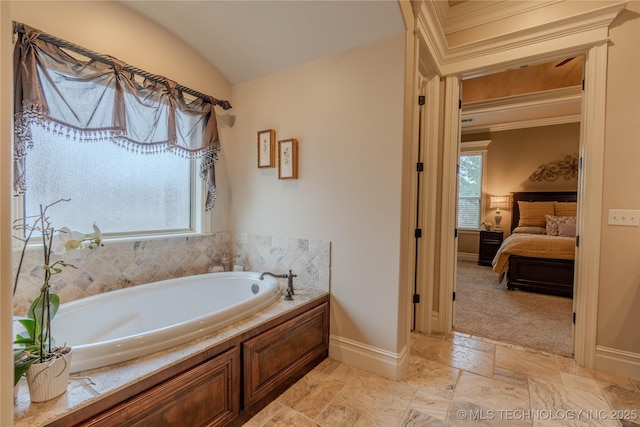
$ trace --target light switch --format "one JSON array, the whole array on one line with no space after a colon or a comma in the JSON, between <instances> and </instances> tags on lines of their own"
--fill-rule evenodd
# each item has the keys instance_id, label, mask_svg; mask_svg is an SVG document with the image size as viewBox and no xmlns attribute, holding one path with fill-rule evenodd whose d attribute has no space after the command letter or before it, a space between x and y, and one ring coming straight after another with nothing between
<instances>
[{"instance_id":1,"label":"light switch","mask_svg":"<svg viewBox=\"0 0 640 427\"><path fill-rule=\"evenodd\" d=\"M611 225L638 226L640 226L640 210L631 210L613 209L609 209L608 224Z\"/></svg>"}]
</instances>

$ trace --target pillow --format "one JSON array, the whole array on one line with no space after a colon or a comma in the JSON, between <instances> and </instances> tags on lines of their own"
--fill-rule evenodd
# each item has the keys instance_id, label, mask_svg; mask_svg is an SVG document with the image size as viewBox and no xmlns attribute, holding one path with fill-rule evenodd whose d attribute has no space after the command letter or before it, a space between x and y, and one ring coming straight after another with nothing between
<instances>
[{"instance_id":1,"label":"pillow","mask_svg":"<svg viewBox=\"0 0 640 427\"><path fill-rule=\"evenodd\" d=\"M544 202L534 202L518 201L520 216L518 227L530 226L539 227L546 227L546 220L545 215L554 215L554 201Z\"/></svg>"},{"instance_id":2,"label":"pillow","mask_svg":"<svg viewBox=\"0 0 640 427\"><path fill-rule=\"evenodd\" d=\"M558 236L565 237L575 237L576 235L576 224L568 223L562 223L558 224Z\"/></svg>"},{"instance_id":3,"label":"pillow","mask_svg":"<svg viewBox=\"0 0 640 427\"><path fill-rule=\"evenodd\" d=\"M569 216L560 216L546 215L546 225L547 235L552 236L558 236L559 232L559 224L569 223L575 226L576 222L576 216L567 217Z\"/></svg>"},{"instance_id":4,"label":"pillow","mask_svg":"<svg viewBox=\"0 0 640 427\"><path fill-rule=\"evenodd\" d=\"M538 227L525 226L521 227L516 227L513 231L513 233L517 233L534 234L544 235L547 234L546 227Z\"/></svg>"},{"instance_id":5,"label":"pillow","mask_svg":"<svg viewBox=\"0 0 640 427\"><path fill-rule=\"evenodd\" d=\"M577 202L559 202L555 201L554 204L554 216L565 216L569 217L577 215Z\"/></svg>"}]
</instances>

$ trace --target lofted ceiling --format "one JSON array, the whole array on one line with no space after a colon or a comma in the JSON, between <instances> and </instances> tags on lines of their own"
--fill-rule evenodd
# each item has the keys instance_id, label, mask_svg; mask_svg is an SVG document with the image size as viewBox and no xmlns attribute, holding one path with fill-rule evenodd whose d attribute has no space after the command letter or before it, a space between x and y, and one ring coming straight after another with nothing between
<instances>
[{"instance_id":1,"label":"lofted ceiling","mask_svg":"<svg viewBox=\"0 0 640 427\"><path fill-rule=\"evenodd\" d=\"M386 37L404 32L405 28L398 2L394 0L324 1L241 1L237 0L197 1L137 1L123 0L122 3L173 33L202 54L213 65L233 84L243 83L284 69L363 45Z\"/></svg>"},{"instance_id":2,"label":"lofted ceiling","mask_svg":"<svg viewBox=\"0 0 640 427\"><path fill-rule=\"evenodd\" d=\"M404 32L405 28L399 4L396 0L338 0L282 1L276 0L150 1L120 0L123 4L165 28L194 48L223 74L233 85L242 83L304 63ZM498 130L578 120L580 109L580 94L572 78L555 87L541 87L539 83L548 79L539 67L530 70L515 70L497 77L498 83L489 76L465 81L463 95L473 93L472 97L463 101L463 133ZM444 33L476 28L483 22L493 25L503 16L513 13L513 8L521 6L508 1L491 1L491 8L478 8L477 1L451 1L434 3L442 16L441 25ZM557 76L566 77L570 70L581 70L581 61L571 61L560 69L546 68ZM498 89L503 89L506 76L519 82L520 93L499 93ZM552 1L535 3L537 8L558 2ZM534 90L535 95L525 95ZM565 58L558 58L556 65Z\"/></svg>"}]
</instances>

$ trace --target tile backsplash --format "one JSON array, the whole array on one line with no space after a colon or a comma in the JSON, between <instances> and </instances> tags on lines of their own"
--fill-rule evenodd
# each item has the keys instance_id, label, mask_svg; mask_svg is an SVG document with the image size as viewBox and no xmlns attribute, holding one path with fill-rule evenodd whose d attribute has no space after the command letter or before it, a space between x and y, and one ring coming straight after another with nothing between
<instances>
[{"instance_id":1,"label":"tile backsplash","mask_svg":"<svg viewBox=\"0 0 640 427\"><path fill-rule=\"evenodd\" d=\"M241 265L245 271L270 271L277 274L287 273L290 268L297 277L294 282L296 287L311 287L330 291L330 260L331 246L330 242L307 239L228 232L220 232L215 234L123 240L111 242L107 239L104 247L94 250L85 249L65 254L63 260L78 268L68 267L51 279L52 289L59 294L63 303L77 299L118 289L173 278L206 273L211 265L218 262L224 253L231 253L235 265ZM42 249L34 248L27 250L21 271L20 282L14 298L14 314L23 315L42 284ZM19 251L14 254L14 276L19 257Z\"/></svg>"}]
</instances>

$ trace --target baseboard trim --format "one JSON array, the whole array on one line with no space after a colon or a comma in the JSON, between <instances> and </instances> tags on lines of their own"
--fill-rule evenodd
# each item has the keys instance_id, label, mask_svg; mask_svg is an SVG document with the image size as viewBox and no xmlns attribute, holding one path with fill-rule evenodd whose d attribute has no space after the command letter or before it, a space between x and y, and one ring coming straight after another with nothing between
<instances>
[{"instance_id":1,"label":"baseboard trim","mask_svg":"<svg viewBox=\"0 0 640 427\"><path fill-rule=\"evenodd\" d=\"M400 353L396 353L370 346L345 338L331 335L329 345L329 356L334 359L342 362L387 378L395 380L401 379L407 369L409 360L409 353L407 345L403 347Z\"/></svg>"},{"instance_id":2,"label":"baseboard trim","mask_svg":"<svg viewBox=\"0 0 640 427\"><path fill-rule=\"evenodd\" d=\"M595 369L633 378L640 381L640 354L600 346L596 346L595 365Z\"/></svg>"},{"instance_id":3,"label":"baseboard trim","mask_svg":"<svg viewBox=\"0 0 640 427\"><path fill-rule=\"evenodd\" d=\"M461 261L477 261L478 259L478 254L476 253L470 253L458 252L457 255L457 259Z\"/></svg>"}]
</instances>

